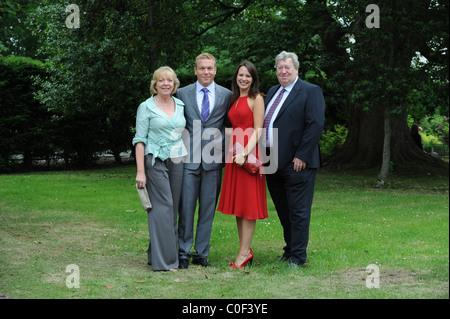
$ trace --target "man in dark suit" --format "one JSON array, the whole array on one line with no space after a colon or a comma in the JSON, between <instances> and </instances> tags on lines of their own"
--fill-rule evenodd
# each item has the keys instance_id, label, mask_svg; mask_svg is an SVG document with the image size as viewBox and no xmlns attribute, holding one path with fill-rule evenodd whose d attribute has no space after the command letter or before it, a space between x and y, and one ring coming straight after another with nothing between
<instances>
[{"instance_id":1,"label":"man in dark suit","mask_svg":"<svg viewBox=\"0 0 450 319\"><path fill-rule=\"evenodd\" d=\"M307 255L306 251L308 243L310 219L315 183L316 171L320 166L320 153L318 144L323 130L324 123L325 103L322 91L319 87L301 80L298 76L299 64L297 54L283 51L276 58L277 77L280 84L271 88L268 92L265 100L266 110L264 125L266 132L266 142L269 149L271 166L275 160L276 172L266 175L269 191L277 211L284 233L284 238L286 245L280 261L289 261L288 267L305 267Z\"/></svg>"}]
</instances>

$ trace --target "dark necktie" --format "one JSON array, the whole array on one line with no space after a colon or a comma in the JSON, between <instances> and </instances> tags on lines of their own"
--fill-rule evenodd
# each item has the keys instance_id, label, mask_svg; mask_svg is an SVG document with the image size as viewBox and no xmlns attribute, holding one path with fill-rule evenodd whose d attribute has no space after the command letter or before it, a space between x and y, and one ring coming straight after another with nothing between
<instances>
[{"instance_id":1,"label":"dark necktie","mask_svg":"<svg viewBox=\"0 0 450 319\"><path fill-rule=\"evenodd\" d=\"M207 119L210 113L210 108L208 94L209 90L207 88L203 88L202 91L204 92L203 101L202 99L201 114L202 120L205 122Z\"/></svg>"},{"instance_id":2,"label":"dark necktie","mask_svg":"<svg viewBox=\"0 0 450 319\"><path fill-rule=\"evenodd\" d=\"M264 122L263 126L265 129L266 135L265 133L266 139L267 141L268 137L268 131L271 120L272 117L277 107L282 99L283 95L286 90L283 88L279 94L276 98L274 102L270 108L264 120Z\"/></svg>"}]
</instances>

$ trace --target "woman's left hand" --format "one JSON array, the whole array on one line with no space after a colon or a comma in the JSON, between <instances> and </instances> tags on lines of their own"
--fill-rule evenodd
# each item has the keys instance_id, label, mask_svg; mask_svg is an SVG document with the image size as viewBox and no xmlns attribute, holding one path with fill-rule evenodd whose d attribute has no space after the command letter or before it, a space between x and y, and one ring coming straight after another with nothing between
<instances>
[{"instance_id":1,"label":"woman's left hand","mask_svg":"<svg viewBox=\"0 0 450 319\"><path fill-rule=\"evenodd\" d=\"M235 162L238 166L242 166L243 165L245 161L245 157L244 157L240 154L236 154L238 155L233 156L233 162Z\"/></svg>"}]
</instances>

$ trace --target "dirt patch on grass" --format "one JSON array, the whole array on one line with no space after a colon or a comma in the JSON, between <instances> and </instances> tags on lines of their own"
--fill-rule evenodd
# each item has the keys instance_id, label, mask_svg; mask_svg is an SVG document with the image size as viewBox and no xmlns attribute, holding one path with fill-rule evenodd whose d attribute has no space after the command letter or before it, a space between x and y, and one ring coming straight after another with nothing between
<instances>
[{"instance_id":1,"label":"dirt patch on grass","mask_svg":"<svg viewBox=\"0 0 450 319\"><path fill-rule=\"evenodd\" d=\"M381 266L379 273L379 280L380 286L385 285L389 286L402 284L403 285L407 285L416 284L420 282L418 274L407 270L383 270ZM376 273L367 271L363 268L358 268L354 269L345 270L337 274L336 277L340 278L341 280L350 284L361 284L365 285L367 281L376 276ZM372 284L376 282L372 280Z\"/></svg>"},{"instance_id":2,"label":"dirt patch on grass","mask_svg":"<svg viewBox=\"0 0 450 319\"><path fill-rule=\"evenodd\" d=\"M44 218L37 213L26 216L15 213L11 213L3 212L0 218L0 252L3 256L3 262L7 265L14 267L21 265L28 265L36 262L43 263L49 263L56 260L65 259L69 260L82 258L83 254L92 254L101 249L100 243L103 239L103 234L113 232L102 225L88 220L83 220L74 213L72 219L61 217L64 213L54 219L46 217Z\"/></svg>"},{"instance_id":3,"label":"dirt patch on grass","mask_svg":"<svg viewBox=\"0 0 450 319\"><path fill-rule=\"evenodd\" d=\"M448 295L449 287L449 283L438 280L424 280L424 278L429 277L430 273L423 272L419 273L404 269L385 269L381 266L379 269L379 280L377 283L371 276L377 275L373 272L362 268L348 269L332 275L330 279L333 282L340 284L338 285L348 287L345 289L353 289L357 288L363 290L369 290L375 293L380 294L382 299L383 294L389 292L390 299L397 294L399 298L427 298L431 295L444 297Z\"/></svg>"}]
</instances>

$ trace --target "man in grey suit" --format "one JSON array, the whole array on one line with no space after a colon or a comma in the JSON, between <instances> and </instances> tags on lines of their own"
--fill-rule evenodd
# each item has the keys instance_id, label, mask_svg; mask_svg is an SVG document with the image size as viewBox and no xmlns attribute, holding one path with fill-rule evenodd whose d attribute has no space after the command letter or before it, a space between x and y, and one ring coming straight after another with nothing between
<instances>
[{"instance_id":1,"label":"man in grey suit","mask_svg":"<svg viewBox=\"0 0 450 319\"><path fill-rule=\"evenodd\" d=\"M188 268L190 257L192 256L192 262L206 267L210 265L207 259L209 252L211 231L221 184L222 170L225 161L224 152L224 121L230 103L231 91L219 85L214 82L217 69L214 56L208 53L202 53L196 59L195 73L198 81L178 90L177 95L185 104L186 129L189 133L189 142L185 142L189 155L184 166L183 184L180 202L178 227L179 249L179 269ZM198 199L198 217L195 241L195 253L190 253L194 242L194 217Z\"/></svg>"}]
</instances>

